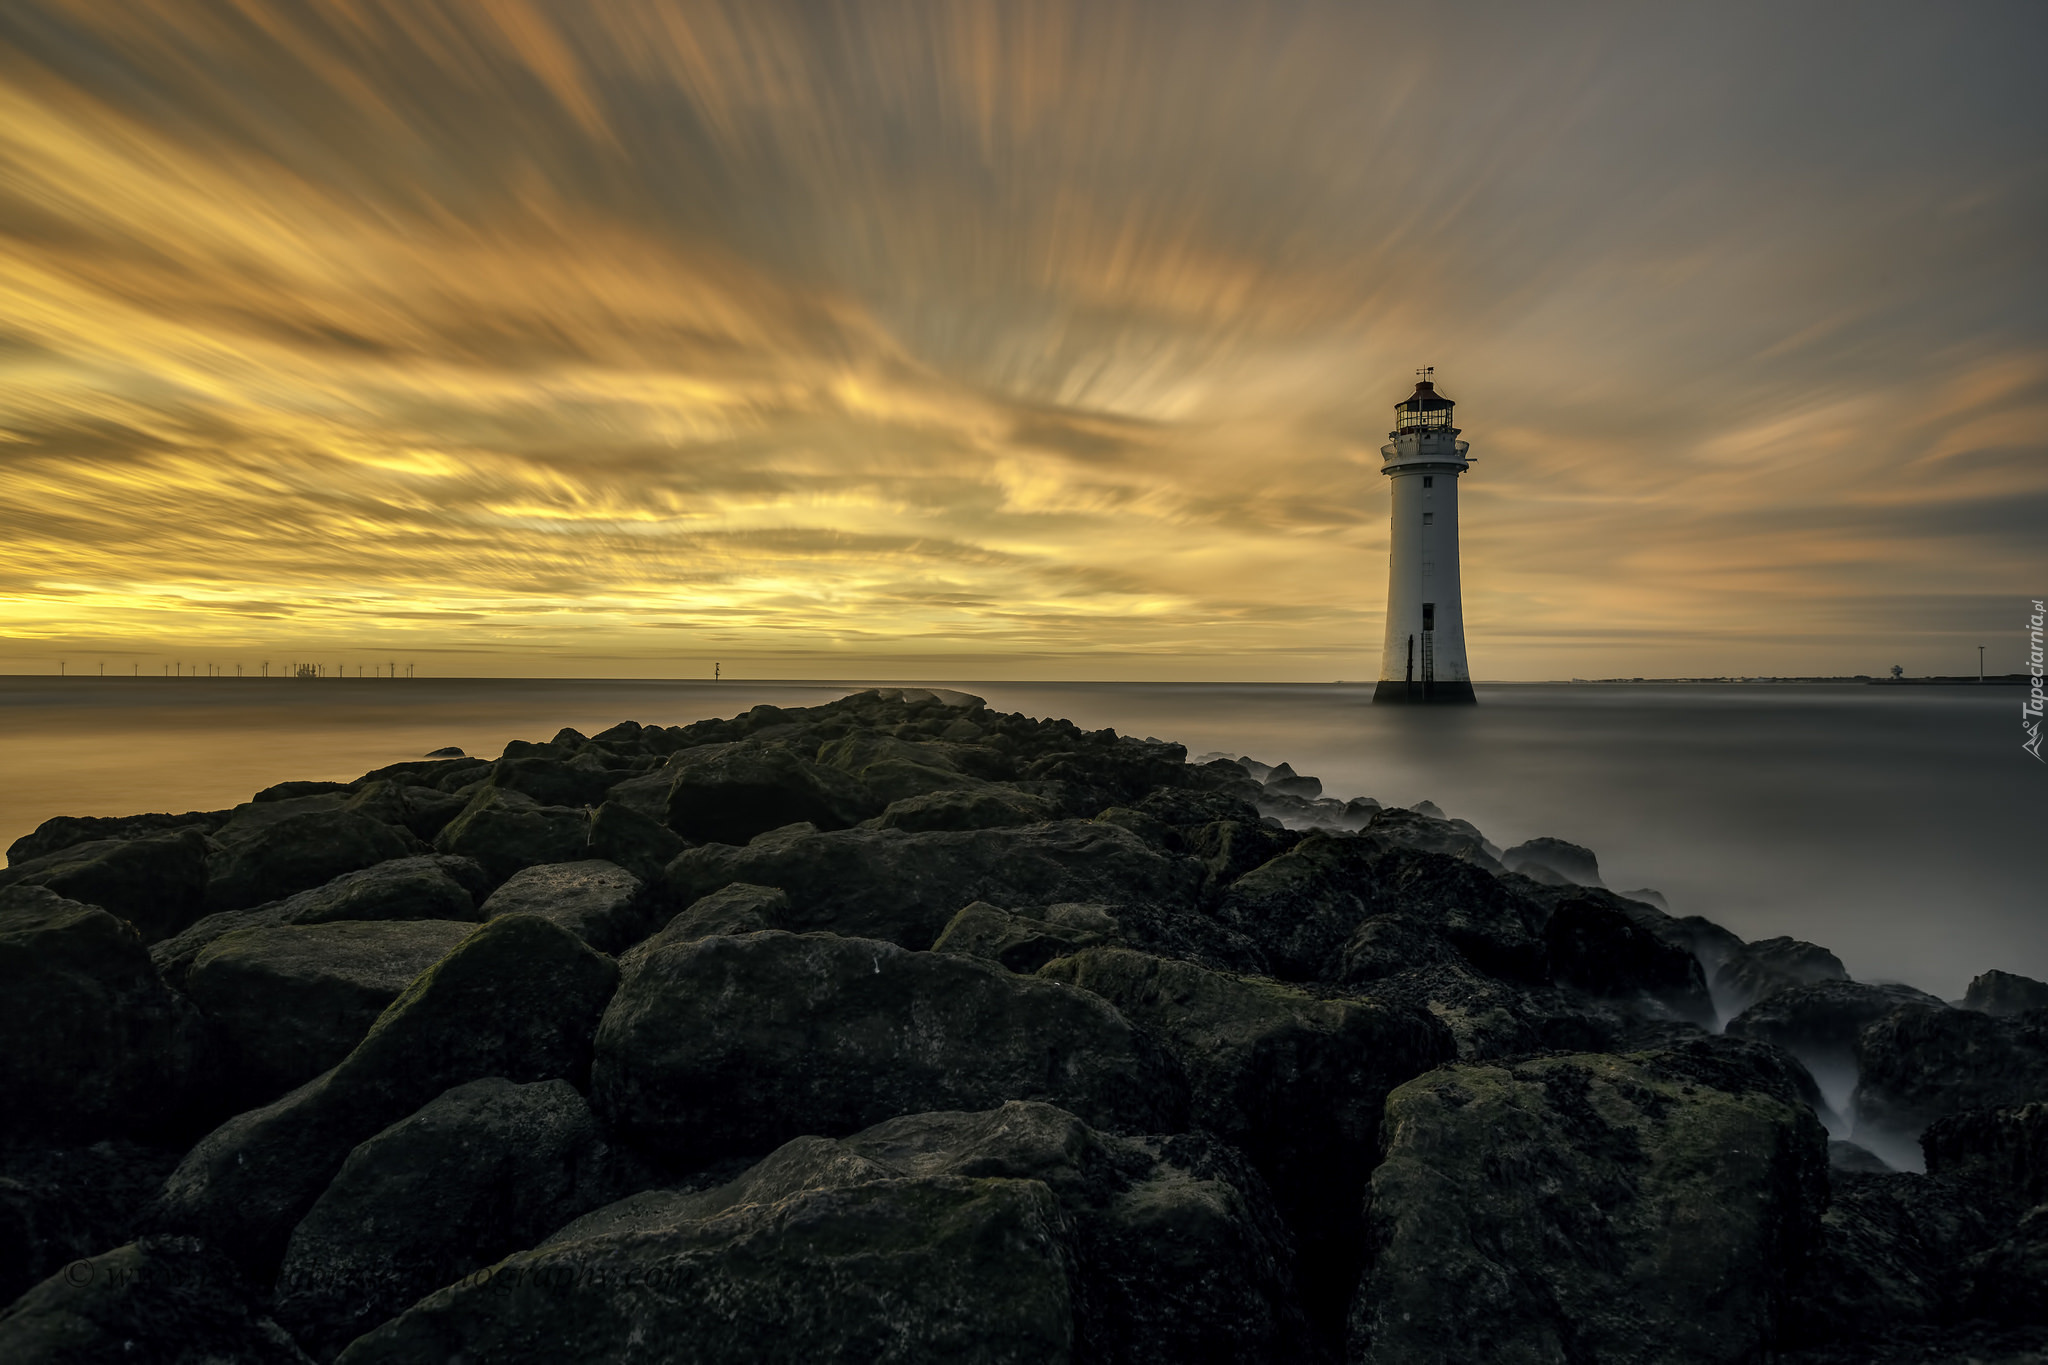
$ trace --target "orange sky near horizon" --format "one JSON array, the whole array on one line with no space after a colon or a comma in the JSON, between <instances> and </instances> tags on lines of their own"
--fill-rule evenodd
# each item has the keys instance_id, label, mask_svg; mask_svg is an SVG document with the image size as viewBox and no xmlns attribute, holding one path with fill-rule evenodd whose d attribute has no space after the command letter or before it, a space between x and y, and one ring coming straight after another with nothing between
<instances>
[{"instance_id":1,"label":"orange sky near horizon","mask_svg":"<svg viewBox=\"0 0 2048 1365\"><path fill-rule=\"evenodd\" d=\"M2048 590L2047 119L2034 61L2048 24L2033 6L1412 7L1257 3L551 4L538 0L161 0L117 6L26 0L0 13L0 672L394 658L440 674L693 675L1015 678L1368 679L1379 651L1388 534L1377 448L1417 365L1435 364L1479 461L1462 486L1467 633L1481 679L1967 671L2018 667L2026 601Z\"/></svg>"}]
</instances>

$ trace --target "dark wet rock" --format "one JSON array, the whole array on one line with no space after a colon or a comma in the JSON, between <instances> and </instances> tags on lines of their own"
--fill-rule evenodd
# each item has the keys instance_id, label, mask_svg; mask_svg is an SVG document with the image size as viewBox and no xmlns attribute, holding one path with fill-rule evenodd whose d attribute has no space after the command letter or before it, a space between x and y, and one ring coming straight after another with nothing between
<instances>
[{"instance_id":1,"label":"dark wet rock","mask_svg":"<svg viewBox=\"0 0 2048 1365\"><path fill-rule=\"evenodd\" d=\"M867 799L884 805L942 791L978 787L986 780L962 764L963 751L957 746L862 733L826 743L817 750L817 761L852 777L867 794ZM973 765L988 771L988 762L994 762L1001 777L1015 777L1014 764L991 753L983 763Z\"/></svg>"},{"instance_id":2,"label":"dark wet rock","mask_svg":"<svg viewBox=\"0 0 2048 1365\"><path fill-rule=\"evenodd\" d=\"M587 856L606 859L627 869L644 882L657 883L666 864L687 847L687 842L670 830L656 818L634 807L608 800L596 808L591 817L586 846Z\"/></svg>"},{"instance_id":3,"label":"dark wet rock","mask_svg":"<svg viewBox=\"0 0 2048 1365\"><path fill-rule=\"evenodd\" d=\"M1223 895L1218 917L1264 948L1274 974L1290 980L1331 980L1343 973L1343 948L1368 918L1397 913L1429 927L1482 971L1516 980L1541 981L1545 970L1545 946L1540 934L1543 909L1466 859L1381 841L1370 832L1365 835L1312 834L1286 853L1238 879Z\"/></svg>"},{"instance_id":4,"label":"dark wet rock","mask_svg":"<svg viewBox=\"0 0 2048 1365\"><path fill-rule=\"evenodd\" d=\"M1959 1268L1958 1298L1962 1315L2010 1324L2038 1326L2048 1321L2048 1204L2041 1204L2022 1215L2014 1229L1992 1246L1968 1258Z\"/></svg>"},{"instance_id":5,"label":"dark wet rock","mask_svg":"<svg viewBox=\"0 0 2048 1365\"><path fill-rule=\"evenodd\" d=\"M168 983L180 988L199 953L223 935L237 930L354 921L438 920L474 922L480 919L478 905L490 885L482 868L471 859L439 855L422 855L393 860L340 876L323 885L251 910L218 912L200 919L178 934L152 946L151 957Z\"/></svg>"},{"instance_id":6,"label":"dark wet rock","mask_svg":"<svg viewBox=\"0 0 2048 1365\"><path fill-rule=\"evenodd\" d=\"M1162 853L1179 854L1187 851L1186 843L1174 827L1152 815L1127 807L1113 806L1098 813L1094 818L1097 823L1110 824L1126 830Z\"/></svg>"},{"instance_id":7,"label":"dark wet rock","mask_svg":"<svg viewBox=\"0 0 2048 1365\"><path fill-rule=\"evenodd\" d=\"M361 779L345 799L344 808L407 831L420 841L431 841L467 804L466 798L427 786L409 784L399 778L373 780Z\"/></svg>"},{"instance_id":8,"label":"dark wet rock","mask_svg":"<svg viewBox=\"0 0 2048 1365\"><path fill-rule=\"evenodd\" d=\"M887 803L872 798L858 780L836 768L814 761L784 744L756 739L689 749L675 755L661 772L671 778L664 819L670 828L687 839L742 844L762 832L805 821L824 829L841 829L878 812Z\"/></svg>"},{"instance_id":9,"label":"dark wet rock","mask_svg":"<svg viewBox=\"0 0 2048 1365\"><path fill-rule=\"evenodd\" d=\"M1016 976L992 964L951 954L905 951L890 943L831 935L766 932L669 944L634 960L599 1029L591 1095L608 1122L683 1168L768 1149L799 1134L844 1134L897 1115L953 1107L982 1108L1010 1099L1036 1099L1059 1105L1100 1126L1136 1131L1177 1129L1185 1119L1186 1088L1171 1060L1098 996L1063 985Z\"/></svg>"},{"instance_id":10,"label":"dark wet rock","mask_svg":"<svg viewBox=\"0 0 2048 1365\"><path fill-rule=\"evenodd\" d=\"M1336 980L1347 987L1358 988L1383 978L1421 968L1450 966L1467 967L1463 956L1431 927L1403 914L1378 914L1362 922L1344 946Z\"/></svg>"},{"instance_id":11,"label":"dark wet rock","mask_svg":"<svg viewBox=\"0 0 2048 1365\"><path fill-rule=\"evenodd\" d=\"M697 899L670 920L666 926L639 947L642 954L659 946L714 936L731 936L785 927L790 902L787 894L778 888L736 883Z\"/></svg>"},{"instance_id":12,"label":"dark wet rock","mask_svg":"<svg viewBox=\"0 0 2048 1365\"><path fill-rule=\"evenodd\" d=\"M481 926L406 990L341 1064L274 1103L230 1120L198 1143L168 1181L151 1223L157 1230L201 1235L262 1274L275 1268L288 1236L356 1145L454 1085L492 1075L520 1082L562 1078L575 1082L586 1075L596 1023L617 982L617 965L556 925L533 916L514 914Z\"/></svg>"},{"instance_id":13,"label":"dark wet rock","mask_svg":"<svg viewBox=\"0 0 2048 1365\"><path fill-rule=\"evenodd\" d=\"M212 1026L233 1096L245 1106L267 1102L333 1068L357 1046L386 1007L476 928L474 923L436 920L348 921L235 930L214 941L197 955L184 989Z\"/></svg>"},{"instance_id":14,"label":"dark wet rock","mask_svg":"<svg viewBox=\"0 0 2048 1365\"><path fill-rule=\"evenodd\" d=\"M1506 870L1499 861L1501 851L1468 821L1447 817L1431 803L1424 801L1411 808L1386 808L1375 813L1366 828L1382 843L1423 851L1439 853L1470 863L1483 870L1496 873Z\"/></svg>"},{"instance_id":15,"label":"dark wet rock","mask_svg":"<svg viewBox=\"0 0 2048 1365\"><path fill-rule=\"evenodd\" d=\"M1787 988L1850 979L1842 963L1832 952L1813 944L1785 936L1742 945L1723 961L1713 977L1716 994L1738 1012Z\"/></svg>"},{"instance_id":16,"label":"dark wet rock","mask_svg":"<svg viewBox=\"0 0 2048 1365\"><path fill-rule=\"evenodd\" d=\"M163 834L190 827L206 835L224 824L232 812L227 811L174 813L160 813L118 817L87 817L57 816L43 822L36 830L15 840L7 851L7 862L11 868L82 843L101 841L125 841Z\"/></svg>"},{"instance_id":17,"label":"dark wet rock","mask_svg":"<svg viewBox=\"0 0 2048 1365\"><path fill-rule=\"evenodd\" d=\"M348 793L352 784L342 781L316 780L299 780L277 783L254 794L250 801L257 803L276 801L333 793Z\"/></svg>"},{"instance_id":18,"label":"dark wet rock","mask_svg":"<svg viewBox=\"0 0 2048 1365\"><path fill-rule=\"evenodd\" d=\"M1933 1122L1920 1137L1930 1175L1952 1176L1995 1189L2022 1208L2048 1202L2048 1100L2012 1108L1967 1110Z\"/></svg>"},{"instance_id":19,"label":"dark wet rock","mask_svg":"<svg viewBox=\"0 0 2048 1365\"><path fill-rule=\"evenodd\" d=\"M1060 818L1064 813L1060 803L1048 797L1005 786L949 787L895 800L870 822L876 828L905 830L909 832L960 831L1032 825Z\"/></svg>"},{"instance_id":20,"label":"dark wet rock","mask_svg":"<svg viewBox=\"0 0 2048 1365\"><path fill-rule=\"evenodd\" d=\"M1854 1068L1858 1038L1866 1026L1902 1007L1947 1010L1945 1004L1935 997L1906 986L1823 979L1810 984L1783 987L1728 1022L1726 1032L1783 1047L1813 1070Z\"/></svg>"},{"instance_id":21,"label":"dark wet rock","mask_svg":"<svg viewBox=\"0 0 2048 1365\"><path fill-rule=\"evenodd\" d=\"M1618 1046L1628 1029L1617 1011L1555 988L1518 987L1487 976L1456 960L1402 971L1360 982L1353 988L1429 1011L1450 1031L1460 1061L1472 1062L1544 1051L1603 1051Z\"/></svg>"},{"instance_id":22,"label":"dark wet rock","mask_svg":"<svg viewBox=\"0 0 2048 1365\"><path fill-rule=\"evenodd\" d=\"M1124 1138L1096 1132L1069 1114L1048 1105L1012 1102L990 1112L921 1114L891 1121L844 1140L839 1146L893 1173L1030 1179L1046 1183L1071 1221L1078 1318L1074 1353L1078 1359L1157 1363L1181 1362L1296 1361L1312 1357L1293 1289L1294 1250L1259 1177L1238 1154L1202 1134Z\"/></svg>"},{"instance_id":23,"label":"dark wet rock","mask_svg":"<svg viewBox=\"0 0 2048 1365\"><path fill-rule=\"evenodd\" d=\"M176 1151L115 1139L78 1147L22 1148L0 1151L0 1303L10 1303L35 1284L70 1263L133 1240L140 1217L179 1158Z\"/></svg>"},{"instance_id":24,"label":"dark wet rock","mask_svg":"<svg viewBox=\"0 0 2048 1365\"><path fill-rule=\"evenodd\" d=\"M487 921L500 915L522 913L539 915L559 925L601 952L616 955L654 930L656 913L639 877L609 861L593 859L531 866L514 874L485 901L481 912Z\"/></svg>"},{"instance_id":25,"label":"dark wet rock","mask_svg":"<svg viewBox=\"0 0 2048 1365\"><path fill-rule=\"evenodd\" d=\"M1386 1159L1372 1174L1367 1220L1374 1255L1352 1315L1351 1359L1365 1363L1542 1360L1734 1362L1756 1360L1770 1344L1792 1275L1804 1260L1825 1196L1825 1135L1807 1108L1762 1090L1724 1091L1660 1070L1653 1054L1556 1056L1504 1066L1458 1066L1434 1071L1392 1092L1383 1122Z\"/></svg>"},{"instance_id":26,"label":"dark wet rock","mask_svg":"<svg viewBox=\"0 0 2048 1365\"><path fill-rule=\"evenodd\" d=\"M442 853L472 858L484 868L494 886L522 868L538 864L573 861L588 855L592 823L589 812L560 806L543 806L524 794L493 786L480 789L464 809L433 840L435 850Z\"/></svg>"},{"instance_id":27,"label":"dark wet rock","mask_svg":"<svg viewBox=\"0 0 2048 1365\"><path fill-rule=\"evenodd\" d=\"M130 839L103 839L70 844L36 858L17 863L0 873L0 886L40 886L68 900L96 905L133 924L148 943L178 932L197 918L203 908L208 870L208 838L200 826L188 825Z\"/></svg>"},{"instance_id":28,"label":"dark wet rock","mask_svg":"<svg viewBox=\"0 0 2048 1365\"><path fill-rule=\"evenodd\" d=\"M1258 827L1260 818L1257 808L1248 800L1229 791L1210 790L1198 787L1157 788L1129 808L1163 822L1188 836L1210 824L1226 821Z\"/></svg>"},{"instance_id":29,"label":"dark wet rock","mask_svg":"<svg viewBox=\"0 0 2048 1365\"><path fill-rule=\"evenodd\" d=\"M1118 925L1114 917L1098 905L1057 905L1036 916L1019 915L978 900L955 915L931 947L934 952L950 952L995 962L1012 971L1029 975L1054 959L1088 948L1117 941Z\"/></svg>"},{"instance_id":30,"label":"dark wet rock","mask_svg":"<svg viewBox=\"0 0 2048 1365\"><path fill-rule=\"evenodd\" d=\"M1100 1133L1050 1105L1013 1103L988 1111L909 1115L838 1141L798 1137L726 1185L695 1193L650 1191L589 1215L492 1273L433 1296L350 1350L349 1364L451 1354L512 1361L556 1359L572 1344L561 1335L564 1320L590 1325L592 1349L612 1355L645 1330L706 1363L799 1356L907 1362L944 1358L984 1361L1289 1362L1305 1358L1289 1277L1292 1253L1257 1180L1229 1150L1198 1136L1130 1139ZM556 1311L529 1287L554 1282ZM1028 1221L1001 1211L1031 1209Z\"/></svg>"},{"instance_id":31,"label":"dark wet rock","mask_svg":"<svg viewBox=\"0 0 2048 1365\"><path fill-rule=\"evenodd\" d=\"M1918 1134L1937 1119L1971 1109L2016 1107L2048 1098L2048 1014L2037 1013L2002 1019L1968 1010L1913 1007L1897 1010L1867 1027L1858 1038L1860 1077L1855 1099L1859 1130L1865 1122L1909 1136Z\"/></svg>"},{"instance_id":32,"label":"dark wet rock","mask_svg":"<svg viewBox=\"0 0 2048 1365\"><path fill-rule=\"evenodd\" d=\"M1243 1150L1271 1184L1280 1208L1301 1238L1311 1311L1334 1327L1357 1277L1361 1252L1357 1214L1364 1180L1375 1160L1381 1107L1390 1089L1456 1056L1449 1030L1423 1010L1369 999L1321 998L1271 979L1241 977L1122 949L1096 948L1050 963L1039 975L1095 992L1168 1045L1189 1079L1192 1122Z\"/></svg>"},{"instance_id":33,"label":"dark wet rock","mask_svg":"<svg viewBox=\"0 0 2048 1365\"><path fill-rule=\"evenodd\" d=\"M580 1093L562 1079L521 1085L493 1076L452 1088L356 1147L292 1235L277 1279L275 1316L316 1359L330 1360L360 1334L400 1313L418 1299L516 1251L531 1247L573 1219L630 1192L644 1176L605 1140Z\"/></svg>"},{"instance_id":34,"label":"dark wet rock","mask_svg":"<svg viewBox=\"0 0 2048 1365\"><path fill-rule=\"evenodd\" d=\"M429 1296L394 1321L356 1341L340 1358L344 1365L453 1359L517 1362L631 1358L643 1342L659 1342L665 1355L703 1365L744 1365L763 1360L855 1360L894 1365L941 1359L1024 1365L1068 1359L1075 1328L1064 1217L1043 1183L948 1176L886 1180L795 1191L771 1202L745 1199L715 1216L695 1218L661 1209L615 1233L512 1256L480 1286L468 1281Z\"/></svg>"},{"instance_id":35,"label":"dark wet rock","mask_svg":"<svg viewBox=\"0 0 2048 1365\"><path fill-rule=\"evenodd\" d=\"M347 807L339 797L329 795L244 804L213 835L215 848L209 857L205 900L208 910L241 910L321 885L342 874L423 851L411 832Z\"/></svg>"},{"instance_id":36,"label":"dark wet rock","mask_svg":"<svg viewBox=\"0 0 2048 1365\"><path fill-rule=\"evenodd\" d=\"M437 759L457 759L466 757L465 751L458 746L450 746L442 747L429 752L425 757Z\"/></svg>"},{"instance_id":37,"label":"dark wet rock","mask_svg":"<svg viewBox=\"0 0 2048 1365\"><path fill-rule=\"evenodd\" d=\"M1597 997L1623 999L1646 997L1667 1004L1680 1017L1706 1026L1715 1023L1715 1008L1699 963L1693 953L1646 928L1610 893L1595 891L1569 895L1554 903L1542 934L1552 979Z\"/></svg>"},{"instance_id":38,"label":"dark wet rock","mask_svg":"<svg viewBox=\"0 0 2048 1365\"><path fill-rule=\"evenodd\" d=\"M1192 905L1198 893L1200 870L1189 858L1166 856L1120 828L1082 820L1023 828L921 833L871 829L820 832L799 827L760 838L745 847L708 845L682 853L666 870L666 889L673 903L686 903L736 881L782 888L790 897L787 928L883 939L915 950L929 947L959 908L978 900L1026 913L1065 901L1113 904L1141 901L1177 908Z\"/></svg>"},{"instance_id":39,"label":"dark wet rock","mask_svg":"<svg viewBox=\"0 0 2048 1365\"><path fill-rule=\"evenodd\" d=\"M147 1139L180 1133L194 1108L210 1103L203 1091L211 1077L211 1050L203 1021L188 1001L163 985L135 928L98 907L65 900L44 887L17 886L0 890L0 1084L0 1138L52 1143L124 1136Z\"/></svg>"},{"instance_id":40,"label":"dark wet rock","mask_svg":"<svg viewBox=\"0 0 2048 1365\"><path fill-rule=\"evenodd\" d=\"M71 1264L37 1285L0 1316L0 1357L14 1365L96 1365L112 1361L141 1361L188 1365L234 1362L238 1365L305 1365L308 1358L279 1326L263 1314L261 1290L244 1280L232 1263L197 1239L148 1237Z\"/></svg>"},{"instance_id":41,"label":"dark wet rock","mask_svg":"<svg viewBox=\"0 0 2048 1365\"><path fill-rule=\"evenodd\" d=\"M1971 980L1961 1003L1962 1007L1997 1016L2009 1016L2036 1010L2048 1010L2048 984L2024 976L1992 969Z\"/></svg>"},{"instance_id":42,"label":"dark wet rock","mask_svg":"<svg viewBox=\"0 0 2048 1365\"><path fill-rule=\"evenodd\" d=\"M1312 800L1323 795L1322 783L1314 777L1298 775L1289 764L1283 762L1267 774L1262 784L1265 792L1269 794L1297 797Z\"/></svg>"},{"instance_id":43,"label":"dark wet rock","mask_svg":"<svg viewBox=\"0 0 2048 1365\"><path fill-rule=\"evenodd\" d=\"M1184 835L1188 851L1202 861L1207 873L1205 885L1213 892L1227 886L1248 872L1263 865L1294 847L1303 837L1294 831L1267 827L1256 820L1224 819L1187 831Z\"/></svg>"},{"instance_id":44,"label":"dark wet rock","mask_svg":"<svg viewBox=\"0 0 2048 1365\"><path fill-rule=\"evenodd\" d=\"M1807 1268L1799 1275L1785 1315L1782 1340L1791 1347L1810 1347L1857 1343L1879 1346L1913 1330L1953 1320L1960 1290L1958 1267L1970 1256L1994 1244L2000 1220L1987 1216L1968 1184L1946 1178L1877 1171L1856 1172L1837 1167L1831 1178L1832 1193L1820 1227L1820 1241Z\"/></svg>"},{"instance_id":45,"label":"dark wet rock","mask_svg":"<svg viewBox=\"0 0 2048 1365\"><path fill-rule=\"evenodd\" d=\"M1593 851L1553 837L1537 837L1506 850L1498 859L1505 868L1546 884L1604 887Z\"/></svg>"},{"instance_id":46,"label":"dark wet rock","mask_svg":"<svg viewBox=\"0 0 2048 1365\"><path fill-rule=\"evenodd\" d=\"M1861 1145L1844 1139L1831 1139L1828 1146L1830 1170L1851 1173L1890 1173L1895 1169L1880 1157Z\"/></svg>"},{"instance_id":47,"label":"dark wet rock","mask_svg":"<svg viewBox=\"0 0 2048 1365\"><path fill-rule=\"evenodd\" d=\"M604 802L608 788L631 774L608 767L593 753L584 752L565 757L537 754L500 757L491 780L495 787L524 794L540 805L579 808Z\"/></svg>"}]
</instances>

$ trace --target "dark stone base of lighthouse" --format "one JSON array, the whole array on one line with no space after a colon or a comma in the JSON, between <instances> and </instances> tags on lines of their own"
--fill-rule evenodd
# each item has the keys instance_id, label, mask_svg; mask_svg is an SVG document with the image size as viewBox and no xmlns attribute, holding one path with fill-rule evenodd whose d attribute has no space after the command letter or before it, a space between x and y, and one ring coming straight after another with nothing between
<instances>
[{"instance_id":1,"label":"dark stone base of lighthouse","mask_svg":"<svg viewBox=\"0 0 2048 1365\"><path fill-rule=\"evenodd\" d=\"M1470 680L1413 682L1400 680L1383 680L1377 683L1373 698L1374 703L1429 704L1475 704L1477 699Z\"/></svg>"}]
</instances>

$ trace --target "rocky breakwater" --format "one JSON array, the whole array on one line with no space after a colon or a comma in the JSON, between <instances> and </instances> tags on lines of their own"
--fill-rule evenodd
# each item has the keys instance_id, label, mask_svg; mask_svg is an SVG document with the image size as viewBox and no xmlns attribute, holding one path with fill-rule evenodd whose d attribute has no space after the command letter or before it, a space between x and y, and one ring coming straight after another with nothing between
<instances>
[{"instance_id":1,"label":"rocky breakwater","mask_svg":"<svg viewBox=\"0 0 2048 1365\"><path fill-rule=\"evenodd\" d=\"M638 725L387 767L348 783L286 783L231 811L50 821L14 846L0 881L0 1069L1 1359L388 1362L475 1360L1278 1362L1929 1360L2039 1340L2048 1237L2039 984L1999 973L1959 1008L1901 987L1856 984L1825 949L1737 935L1603 885L1592 852L1553 838L1502 849L1436 808L1337 799L1291 768L993 711L964 694L895 690L675 727ZM1900 1171L1848 1139L1859 1121L1925 1142L1926 1174Z\"/></svg>"}]
</instances>

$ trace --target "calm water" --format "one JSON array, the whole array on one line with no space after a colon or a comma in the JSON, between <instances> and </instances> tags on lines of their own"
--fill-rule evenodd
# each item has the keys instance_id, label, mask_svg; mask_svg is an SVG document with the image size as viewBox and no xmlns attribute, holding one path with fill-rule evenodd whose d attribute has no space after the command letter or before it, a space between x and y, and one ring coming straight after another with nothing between
<instances>
[{"instance_id":1,"label":"calm water","mask_svg":"<svg viewBox=\"0 0 2048 1365\"><path fill-rule=\"evenodd\" d=\"M1974 974L1993 966L2048 980L2047 770L2018 750L2017 688L1489 685L1474 709L1373 708L1368 689L1349 685L959 684L998 707L1181 741L1192 753L1226 749L1321 777L1329 794L1407 804L1427 797L1505 845L1548 834L1594 848L1611 887L1660 889L1678 913L1703 913L1750 939L1786 933L1831 946L1859 978L1905 980L1953 999ZM60 679L0 677L0 845L52 815L220 808L280 779L343 778L447 744L493 756L510 738L545 739L565 724L591 733L624 718L663 724L738 712L760 702L813 705L858 684L467 680Z\"/></svg>"}]
</instances>

